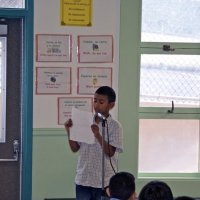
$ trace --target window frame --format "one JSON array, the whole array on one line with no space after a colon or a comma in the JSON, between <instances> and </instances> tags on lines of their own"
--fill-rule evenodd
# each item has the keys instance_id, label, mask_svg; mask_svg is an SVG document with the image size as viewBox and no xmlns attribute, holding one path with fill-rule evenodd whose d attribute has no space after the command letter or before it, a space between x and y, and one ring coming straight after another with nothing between
<instances>
[{"instance_id":1,"label":"window frame","mask_svg":"<svg viewBox=\"0 0 200 200\"><path fill-rule=\"evenodd\" d=\"M200 43L175 42L144 42L140 41L140 60L142 54L155 54L176 55L200 55ZM200 108L196 108L179 107L177 109L175 104L174 106L175 110L174 108L173 114L167 111L171 109L171 107L142 107L140 104L140 99L139 102L139 112L138 119L192 119L199 120L200 118ZM198 173L153 173L149 172L149 173L140 172L138 167L138 177L142 179L150 178L154 177L155 178L163 178L170 179L172 178L177 179L175 178L182 179L188 178L195 179L200 179L200 168ZM163 45L169 45L171 46L169 47L174 49L174 51L167 51L163 50ZM142 15L142 8L141 10L141 17ZM199 155L200 153L200 147L199 149ZM141 24L142 22L142 17L141 19ZM142 28L141 30L141 35L142 33ZM140 98L140 93L139 95L139 100ZM200 157L199 159L199 164L200 162ZM141 69L141 64L140 67Z\"/></svg>"},{"instance_id":2,"label":"window frame","mask_svg":"<svg viewBox=\"0 0 200 200\"><path fill-rule=\"evenodd\" d=\"M7 44L6 46L7 38L5 37L0 37L0 40L3 45L2 46L2 51L1 58L2 56L1 62L2 60L1 79L1 111L2 109L1 116L1 125L0 130L1 132L0 143L4 143L6 140L6 134L5 130L6 122L6 90L6 68L5 70L6 62L6 53Z\"/></svg>"},{"instance_id":3,"label":"window frame","mask_svg":"<svg viewBox=\"0 0 200 200\"><path fill-rule=\"evenodd\" d=\"M34 52L33 47L34 35L33 37L34 31L33 32L34 22L34 0L24 0L25 8L0 8L0 17L5 18L21 18L23 22L23 48L22 46L23 52L23 58L22 63L23 67L22 88L23 94L22 101L24 105L22 112L23 113L22 118L23 123L22 128L22 142L21 146L22 152L21 156L22 158L22 163L21 186L21 200L31 199L32 195L32 138L33 108L32 110L33 104L33 58Z\"/></svg>"}]
</instances>

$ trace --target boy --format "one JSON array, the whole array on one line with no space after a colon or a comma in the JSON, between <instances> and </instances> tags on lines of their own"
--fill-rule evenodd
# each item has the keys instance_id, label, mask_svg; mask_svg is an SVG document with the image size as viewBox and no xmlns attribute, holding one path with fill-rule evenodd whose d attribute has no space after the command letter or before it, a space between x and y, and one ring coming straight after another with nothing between
<instances>
[{"instance_id":1,"label":"boy","mask_svg":"<svg viewBox=\"0 0 200 200\"><path fill-rule=\"evenodd\" d=\"M78 152L79 150L79 155L77 167L75 180L76 186L76 200L100 200L102 196L102 146L104 147L103 151L105 156L104 159L104 186L108 186L109 180L114 174L117 169L117 165L118 153L122 151L122 128L119 122L113 119L109 113L110 110L115 106L116 96L115 91L110 87L106 86L102 86L95 91L94 98L94 102L93 104L95 113L99 113L100 115L95 115L94 123L91 125L91 129L95 137L95 144L88 144L74 141L70 140L70 127L74 124L70 118L65 124L65 128L67 132L69 145L73 152ZM106 121L105 133L104 142L102 136L102 120L101 116L105 117Z\"/></svg>"},{"instance_id":2,"label":"boy","mask_svg":"<svg viewBox=\"0 0 200 200\"><path fill-rule=\"evenodd\" d=\"M120 172L118 173L117 173L111 177L108 188L107 189L108 196L112 197L109 199L111 200L134 200L136 199L135 186L135 178L131 173L127 172Z\"/></svg>"}]
</instances>

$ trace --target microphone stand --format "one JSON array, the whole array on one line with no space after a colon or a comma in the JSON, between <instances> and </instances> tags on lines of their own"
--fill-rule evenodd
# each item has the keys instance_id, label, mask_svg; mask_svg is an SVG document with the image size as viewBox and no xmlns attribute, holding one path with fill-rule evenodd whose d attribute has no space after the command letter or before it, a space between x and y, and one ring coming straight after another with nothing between
<instances>
[{"instance_id":1,"label":"microphone stand","mask_svg":"<svg viewBox=\"0 0 200 200\"><path fill-rule=\"evenodd\" d=\"M105 133L105 126L106 118L104 119L103 117L102 122L102 193L101 200L107 199L105 198L104 197L104 188L105 190L104 186L105 188L104 184L105 170L104 168L105 164L105 160L104 147Z\"/></svg>"}]
</instances>

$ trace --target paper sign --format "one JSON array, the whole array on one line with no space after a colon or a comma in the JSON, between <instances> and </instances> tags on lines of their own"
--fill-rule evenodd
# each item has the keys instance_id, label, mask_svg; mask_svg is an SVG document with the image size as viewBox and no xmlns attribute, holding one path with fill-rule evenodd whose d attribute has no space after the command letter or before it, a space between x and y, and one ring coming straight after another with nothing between
<instances>
[{"instance_id":1,"label":"paper sign","mask_svg":"<svg viewBox=\"0 0 200 200\"><path fill-rule=\"evenodd\" d=\"M112 63L113 61L113 36L111 35L86 35L82 36L78 36L78 61L81 63Z\"/></svg>"},{"instance_id":2,"label":"paper sign","mask_svg":"<svg viewBox=\"0 0 200 200\"><path fill-rule=\"evenodd\" d=\"M67 120L72 117L71 116L72 108L75 107L79 109L80 110L91 112L92 112L93 108L93 106L92 101L93 101L92 97L59 97L58 100L58 123L59 125L63 125L66 121Z\"/></svg>"},{"instance_id":3,"label":"paper sign","mask_svg":"<svg viewBox=\"0 0 200 200\"><path fill-rule=\"evenodd\" d=\"M39 62L71 62L71 36L69 35L63 35L45 34L37 34L36 37L36 61Z\"/></svg>"},{"instance_id":4,"label":"paper sign","mask_svg":"<svg viewBox=\"0 0 200 200\"><path fill-rule=\"evenodd\" d=\"M77 87L78 85L77 92L79 94L94 94L97 89L98 88L102 86L108 86L112 87L112 68L100 67L79 67L78 70L78 82Z\"/></svg>"},{"instance_id":5,"label":"paper sign","mask_svg":"<svg viewBox=\"0 0 200 200\"><path fill-rule=\"evenodd\" d=\"M91 22L92 4L92 0L60 0L61 4L61 25L65 25L82 26L91 26Z\"/></svg>"},{"instance_id":6,"label":"paper sign","mask_svg":"<svg viewBox=\"0 0 200 200\"><path fill-rule=\"evenodd\" d=\"M71 94L71 68L63 67L36 67L36 94Z\"/></svg>"}]
</instances>

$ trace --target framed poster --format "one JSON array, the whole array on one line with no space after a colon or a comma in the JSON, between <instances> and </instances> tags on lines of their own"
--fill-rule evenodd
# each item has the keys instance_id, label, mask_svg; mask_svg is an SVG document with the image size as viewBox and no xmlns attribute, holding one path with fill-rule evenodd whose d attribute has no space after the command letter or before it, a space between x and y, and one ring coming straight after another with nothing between
<instances>
[{"instance_id":1,"label":"framed poster","mask_svg":"<svg viewBox=\"0 0 200 200\"><path fill-rule=\"evenodd\" d=\"M92 5L92 0L60 0L61 7L60 5L61 11L60 10L61 16L61 25L65 25L80 26L90 26L92 25L91 21Z\"/></svg>"},{"instance_id":2,"label":"framed poster","mask_svg":"<svg viewBox=\"0 0 200 200\"><path fill-rule=\"evenodd\" d=\"M71 94L71 68L69 67L36 67L36 94Z\"/></svg>"},{"instance_id":3,"label":"framed poster","mask_svg":"<svg viewBox=\"0 0 200 200\"><path fill-rule=\"evenodd\" d=\"M110 67L78 67L77 74L77 82L78 80L77 87L77 93L80 94L94 94L94 93L98 87L106 85L112 87L112 68Z\"/></svg>"},{"instance_id":4,"label":"framed poster","mask_svg":"<svg viewBox=\"0 0 200 200\"><path fill-rule=\"evenodd\" d=\"M113 61L113 36L111 35L94 35L88 36L90 35L86 35L84 36L78 36L78 62L81 63L112 63Z\"/></svg>"},{"instance_id":5,"label":"framed poster","mask_svg":"<svg viewBox=\"0 0 200 200\"><path fill-rule=\"evenodd\" d=\"M79 109L80 110L89 111L87 112L92 112L93 110L93 98L91 97L59 97L58 100L58 125L63 125L67 119L71 118L71 116L72 108L75 107Z\"/></svg>"},{"instance_id":6,"label":"framed poster","mask_svg":"<svg viewBox=\"0 0 200 200\"><path fill-rule=\"evenodd\" d=\"M37 34L36 37L36 61L39 62L71 62L71 45L72 47L71 41L71 37L70 35L54 34Z\"/></svg>"}]
</instances>

